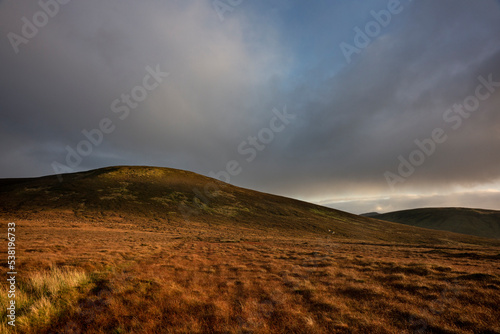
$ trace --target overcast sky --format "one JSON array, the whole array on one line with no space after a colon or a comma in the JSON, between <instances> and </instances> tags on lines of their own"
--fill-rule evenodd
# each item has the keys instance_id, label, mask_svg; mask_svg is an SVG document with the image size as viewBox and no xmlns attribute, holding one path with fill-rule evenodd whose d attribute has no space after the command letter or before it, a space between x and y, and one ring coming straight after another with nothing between
<instances>
[{"instance_id":1,"label":"overcast sky","mask_svg":"<svg viewBox=\"0 0 500 334\"><path fill-rule=\"evenodd\" d=\"M79 171L113 165L150 165L185 169L209 176L229 169L231 184L310 201L352 212L385 211L427 206L461 206L500 209L500 2L491 0L375 0L371 1L239 0L110 0L106 1L0 0L0 114L0 178L41 176L66 171Z\"/></svg>"}]
</instances>

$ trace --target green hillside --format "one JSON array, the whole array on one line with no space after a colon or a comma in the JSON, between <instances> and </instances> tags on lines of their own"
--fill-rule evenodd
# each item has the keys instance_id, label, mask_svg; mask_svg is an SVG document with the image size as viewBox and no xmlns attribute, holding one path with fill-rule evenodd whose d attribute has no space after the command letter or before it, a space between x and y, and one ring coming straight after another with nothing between
<instances>
[{"instance_id":1,"label":"green hillside","mask_svg":"<svg viewBox=\"0 0 500 334\"><path fill-rule=\"evenodd\" d=\"M465 234L483 237L500 239L500 211L463 208L423 208L418 209L399 211L376 215L371 217L383 220L419 227L437 230L448 231Z\"/></svg>"}]
</instances>

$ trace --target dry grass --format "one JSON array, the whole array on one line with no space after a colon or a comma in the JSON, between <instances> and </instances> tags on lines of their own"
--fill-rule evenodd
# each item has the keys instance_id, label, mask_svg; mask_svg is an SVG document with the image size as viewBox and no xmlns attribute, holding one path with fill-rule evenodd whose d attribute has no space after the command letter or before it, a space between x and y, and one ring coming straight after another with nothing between
<instances>
[{"instance_id":1,"label":"dry grass","mask_svg":"<svg viewBox=\"0 0 500 334\"><path fill-rule=\"evenodd\" d=\"M16 302L16 326L17 330L23 333L36 333L45 328L53 321L57 319L63 312L69 312L78 294L75 289L84 285L89 282L89 277L84 271L71 269L61 269L53 267L48 271L31 272L25 277L23 275L17 283L15 300ZM7 289L0 295L1 325L2 332L6 332L10 326L7 325L6 309L10 300L7 297Z\"/></svg>"},{"instance_id":2,"label":"dry grass","mask_svg":"<svg viewBox=\"0 0 500 334\"><path fill-rule=\"evenodd\" d=\"M126 221L114 229L80 221L74 223L41 220L37 221L18 221L19 268L20 290L17 329L18 333L381 333L500 333L500 249L493 247L464 246L436 247L429 245L367 243L336 239L329 235L322 236L284 237L277 234L192 224L156 232L147 232L129 228Z\"/></svg>"}]
</instances>

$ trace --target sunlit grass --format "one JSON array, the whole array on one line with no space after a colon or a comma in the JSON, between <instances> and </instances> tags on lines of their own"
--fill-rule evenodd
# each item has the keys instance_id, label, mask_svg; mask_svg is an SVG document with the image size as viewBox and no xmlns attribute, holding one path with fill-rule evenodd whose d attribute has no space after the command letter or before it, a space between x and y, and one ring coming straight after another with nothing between
<instances>
[{"instance_id":1,"label":"sunlit grass","mask_svg":"<svg viewBox=\"0 0 500 334\"><path fill-rule=\"evenodd\" d=\"M124 219L111 230L104 225L79 222L68 228L66 223L50 228L36 222L21 236L24 244L20 244L20 257L24 261L19 269L17 303L17 333L196 333L248 333L259 334L292 333L316 334L329 333L390 333L437 332L445 333L500 332L500 293L500 273L495 257L500 253L500 248L470 245L445 246L358 242L338 239L330 235L296 237L284 236L276 232L258 233L249 229L194 223L183 226L168 226L160 232L141 231L129 220ZM3 310L0 332L11 332ZM6 292L0 295L0 307L5 310Z\"/></svg>"},{"instance_id":2,"label":"sunlit grass","mask_svg":"<svg viewBox=\"0 0 500 334\"><path fill-rule=\"evenodd\" d=\"M68 269L60 269L54 266L51 270L31 273L25 278L18 274L15 297L16 305L16 331L23 333L35 333L37 330L46 326L59 315L63 312L67 311L75 301L78 294L75 288L89 283L89 276L84 272L80 270ZM6 325L8 320L5 311L10 300L9 300L6 292L1 294L0 300L2 327L12 329L11 325Z\"/></svg>"}]
</instances>

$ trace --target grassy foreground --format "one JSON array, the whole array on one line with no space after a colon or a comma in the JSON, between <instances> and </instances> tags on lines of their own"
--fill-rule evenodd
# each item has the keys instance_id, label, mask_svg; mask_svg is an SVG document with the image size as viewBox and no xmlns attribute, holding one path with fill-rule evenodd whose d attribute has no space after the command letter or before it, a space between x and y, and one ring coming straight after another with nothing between
<instances>
[{"instance_id":1,"label":"grassy foreground","mask_svg":"<svg viewBox=\"0 0 500 334\"><path fill-rule=\"evenodd\" d=\"M500 248L469 245L440 246L352 241L327 234L314 236L288 237L248 230L220 228L191 223L179 228L157 232L141 231L123 227L111 228L94 223L58 221L54 220L21 220L17 222L18 238L18 310L15 330L7 325L4 312L1 321L1 332L26 333L500 333ZM5 310L6 293L2 293L0 309ZM8 268L2 267L3 275Z\"/></svg>"}]
</instances>

